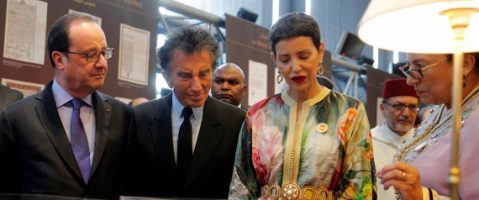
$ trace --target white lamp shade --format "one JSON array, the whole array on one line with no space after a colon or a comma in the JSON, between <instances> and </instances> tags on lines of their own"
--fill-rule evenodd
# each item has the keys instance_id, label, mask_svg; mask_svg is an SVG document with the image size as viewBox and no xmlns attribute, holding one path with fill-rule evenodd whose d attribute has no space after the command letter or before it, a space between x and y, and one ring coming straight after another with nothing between
<instances>
[{"instance_id":1,"label":"white lamp shade","mask_svg":"<svg viewBox=\"0 0 479 200\"><path fill-rule=\"evenodd\" d=\"M365 42L369 44L383 49L413 53L453 53L455 49L454 34L449 23L448 17L440 14L443 11L452 8L472 8L479 9L479 0L371 0L371 1L359 24L358 36ZM461 51L468 52L479 51L479 13L471 16L468 27L464 34L464 45Z\"/></svg>"}]
</instances>

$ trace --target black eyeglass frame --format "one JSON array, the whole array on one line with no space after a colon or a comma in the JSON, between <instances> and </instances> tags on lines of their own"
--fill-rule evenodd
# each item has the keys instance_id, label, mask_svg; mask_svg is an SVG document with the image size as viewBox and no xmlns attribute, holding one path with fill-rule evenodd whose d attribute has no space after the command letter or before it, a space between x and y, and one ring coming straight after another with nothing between
<instances>
[{"instance_id":1,"label":"black eyeglass frame","mask_svg":"<svg viewBox=\"0 0 479 200\"><path fill-rule=\"evenodd\" d=\"M400 112L404 111L405 108L407 108L411 110L412 111L418 112L420 110L419 105L413 104L402 104L404 103L391 104L387 102L384 102L382 103L391 107L396 111Z\"/></svg>"},{"instance_id":2,"label":"black eyeglass frame","mask_svg":"<svg viewBox=\"0 0 479 200\"><path fill-rule=\"evenodd\" d=\"M69 54L77 54L82 56L89 62L97 62L102 54L106 61L107 60L111 59L113 57L114 49L115 48L106 48L102 50L97 52L90 51L82 52L65 51L62 53ZM90 55L91 53L95 53L91 55Z\"/></svg>"},{"instance_id":3,"label":"black eyeglass frame","mask_svg":"<svg viewBox=\"0 0 479 200\"><path fill-rule=\"evenodd\" d=\"M416 80L421 80L424 76L423 72L427 69L435 67L441 63L448 60L446 59L448 58L445 58L433 63L425 65L421 67L414 69L411 68L409 63L407 63L399 68L399 69L406 77L410 77Z\"/></svg>"}]
</instances>

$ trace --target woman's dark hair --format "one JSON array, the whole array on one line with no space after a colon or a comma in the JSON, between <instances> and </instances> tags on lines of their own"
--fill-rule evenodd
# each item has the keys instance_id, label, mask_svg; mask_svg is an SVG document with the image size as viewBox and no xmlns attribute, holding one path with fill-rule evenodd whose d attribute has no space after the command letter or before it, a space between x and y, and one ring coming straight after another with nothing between
<instances>
[{"instance_id":1,"label":"woman's dark hair","mask_svg":"<svg viewBox=\"0 0 479 200\"><path fill-rule=\"evenodd\" d=\"M285 39L289 39L293 37L302 36L306 36L311 38L316 48L319 49L321 41L320 31L319 26L316 22L313 17L310 16L303 13L294 12L285 15L280 18L271 28L269 36L269 43L272 50L276 57L276 52L275 45L280 41Z\"/></svg>"}]
</instances>

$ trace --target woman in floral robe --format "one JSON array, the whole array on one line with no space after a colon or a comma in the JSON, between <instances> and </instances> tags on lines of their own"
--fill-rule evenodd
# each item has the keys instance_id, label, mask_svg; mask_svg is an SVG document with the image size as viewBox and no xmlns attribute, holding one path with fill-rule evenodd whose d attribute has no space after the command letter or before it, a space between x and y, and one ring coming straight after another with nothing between
<instances>
[{"instance_id":1,"label":"woman in floral robe","mask_svg":"<svg viewBox=\"0 0 479 200\"><path fill-rule=\"evenodd\" d=\"M238 143L233 177L230 187L229 199L375 199L374 167L372 157L372 149L368 121L363 104L358 100L336 92L318 84L315 77L322 68L321 64L324 46L320 39L319 27L312 17L301 13L291 13L281 18L272 28L270 35L270 44L273 50L272 55L281 75L286 81L288 88L280 94L275 95L259 102L250 108L240 134Z\"/></svg>"}]
</instances>

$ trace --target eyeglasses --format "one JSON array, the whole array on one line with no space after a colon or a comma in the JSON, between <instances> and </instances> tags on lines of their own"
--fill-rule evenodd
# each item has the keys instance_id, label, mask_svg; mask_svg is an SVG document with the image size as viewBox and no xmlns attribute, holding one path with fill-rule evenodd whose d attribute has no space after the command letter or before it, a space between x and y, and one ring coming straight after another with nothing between
<instances>
[{"instance_id":1,"label":"eyeglasses","mask_svg":"<svg viewBox=\"0 0 479 200\"><path fill-rule=\"evenodd\" d=\"M407 63L406 65L399 67L400 71L405 75L417 80L421 80L424 76L423 72L427 69L430 68L434 67L443 62L447 60L447 58L444 58L440 60L434 63L433 63L426 65L420 66L422 65L417 64L417 68L412 69L411 64Z\"/></svg>"},{"instance_id":2,"label":"eyeglasses","mask_svg":"<svg viewBox=\"0 0 479 200\"><path fill-rule=\"evenodd\" d=\"M400 103L396 104L390 104L386 102L386 103L383 104L390 106L396 111L401 112L406 108L410 109L411 111L415 111L415 112L419 111L419 109L418 105L414 104L404 104Z\"/></svg>"},{"instance_id":3,"label":"eyeglasses","mask_svg":"<svg viewBox=\"0 0 479 200\"><path fill-rule=\"evenodd\" d=\"M88 62L97 62L101 54L107 60L108 60L113 57L114 48L107 48L100 51L81 52L75 52L67 51L63 53L72 54L77 54L82 56L86 58Z\"/></svg>"}]
</instances>

